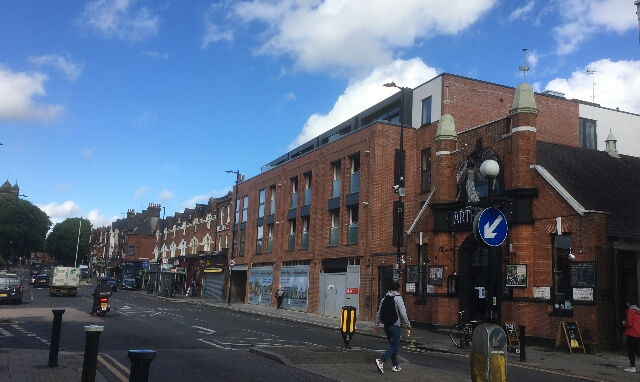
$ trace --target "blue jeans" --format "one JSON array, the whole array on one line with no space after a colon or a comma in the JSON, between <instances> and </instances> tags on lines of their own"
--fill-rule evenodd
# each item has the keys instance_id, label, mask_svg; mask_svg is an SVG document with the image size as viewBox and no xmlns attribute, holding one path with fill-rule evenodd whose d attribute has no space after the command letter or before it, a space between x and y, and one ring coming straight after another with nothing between
<instances>
[{"instance_id":1,"label":"blue jeans","mask_svg":"<svg viewBox=\"0 0 640 382\"><path fill-rule=\"evenodd\" d=\"M398 366L397 353L399 349L401 333L401 328L397 325L385 325L384 328L385 333L389 342L390 346L383 354L380 359L383 363L390 358L393 366Z\"/></svg>"}]
</instances>

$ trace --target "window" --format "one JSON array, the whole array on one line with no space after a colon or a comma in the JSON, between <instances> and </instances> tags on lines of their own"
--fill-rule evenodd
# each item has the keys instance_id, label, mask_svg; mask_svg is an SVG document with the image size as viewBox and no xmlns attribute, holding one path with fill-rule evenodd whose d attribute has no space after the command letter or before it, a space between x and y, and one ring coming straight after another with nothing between
<instances>
[{"instance_id":1,"label":"window","mask_svg":"<svg viewBox=\"0 0 640 382\"><path fill-rule=\"evenodd\" d=\"M301 244L300 248L303 249L308 249L309 247L309 216L306 216L302 218L302 231Z\"/></svg>"},{"instance_id":2,"label":"window","mask_svg":"<svg viewBox=\"0 0 640 382\"><path fill-rule=\"evenodd\" d=\"M341 184L341 161L336 161L338 162L334 162L332 167L333 169L333 176L332 189L331 198L335 198L340 196Z\"/></svg>"},{"instance_id":3,"label":"window","mask_svg":"<svg viewBox=\"0 0 640 382\"><path fill-rule=\"evenodd\" d=\"M431 187L431 150L432 149L428 148L421 151L421 191L424 192L430 191Z\"/></svg>"},{"instance_id":4,"label":"window","mask_svg":"<svg viewBox=\"0 0 640 382\"><path fill-rule=\"evenodd\" d=\"M235 215L234 224L238 224L240 220L239 214L240 208L240 199L236 199L235 206Z\"/></svg>"},{"instance_id":5,"label":"window","mask_svg":"<svg viewBox=\"0 0 640 382\"><path fill-rule=\"evenodd\" d=\"M579 132L580 146L584 148L597 149L596 123L596 121L588 119L580 118L579 121Z\"/></svg>"},{"instance_id":6,"label":"window","mask_svg":"<svg viewBox=\"0 0 640 382\"><path fill-rule=\"evenodd\" d=\"M293 220L289 220L290 231L288 239L288 245L287 249L290 250L294 250L295 248L295 239L296 227L296 223L295 219L291 219Z\"/></svg>"},{"instance_id":7,"label":"window","mask_svg":"<svg viewBox=\"0 0 640 382\"><path fill-rule=\"evenodd\" d=\"M256 250L256 254L262 254L263 234L263 227L262 225L257 227L257 231Z\"/></svg>"},{"instance_id":8,"label":"window","mask_svg":"<svg viewBox=\"0 0 640 382\"><path fill-rule=\"evenodd\" d=\"M358 215L359 211L358 209L358 205L354 205L349 208L349 220L350 220L348 228L347 240L347 244L357 244L358 240Z\"/></svg>"},{"instance_id":9,"label":"window","mask_svg":"<svg viewBox=\"0 0 640 382\"><path fill-rule=\"evenodd\" d=\"M291 201L290 208L292 209L297 208L297 200L298 196L297 192L298 186L298 181L297 177L293 177L295 178L291 178L291 184L292 188Z\"/></svg>"},{"instance_id":10,"label":"window","mask_svg":"<svg viewBox=\"0 0 640 382\"><path fill-rule=\"evenodd\" d=\"M337 209L330 212L331 214L330 219L331 217L331 224L329 236L329 246L336 246L338 245L339 233L339 209Z\"/></svg>"},{"instance_id":11,"label":"window","mask_svg":"<svg viewBox=\"0 0 640 382\"><path fill-rule=\"evenodd\" d=\"M311 173L308 173L304 174L305 187L304 192L304 201L303 205L310 205L312 193L311 192L311 179L312 181Z\"/></svg>"},{"instance_id":12,"label":"window","mask_svg":"<svg viewBox=\"0 0 640 382\"><path fill-rule=\"evenodd\" d=\"M245 231L244 229L240 231L240 250L239 254L242 258L245 254L245 245L246 233L246 229Z\"/></svg>"},{"instance_id":13,"label":"window","mask_svg":"<svg viewBox=\"0 0 640 382\"><path fill-rule=\"evenodd\" d=\"M267 244L266 253L271 253L273 249L273 234L274 226L273 224L269 224L268 226L267 224Z\"/></svg>"},{"instance_id":14,"label":"window","mask_svg":"<svg viewBox=\"0 0 640 382\"><path fill-rule=\"evenodd\" d=\"M429 124L433 121L431 119L431 115L432 97L430 96L427 98L422 100L422 112L421 125L424 125Z\"/></svg>"},{"instance_id":15,"label":"window","mask_svg":"<svg viewBox=\"0 0 640 382\"><path fill-rule=\"evenodd\" d=\"M258 218L260 218L264 217L265 209L265 199L266 193L265 189L261 189L259 192L259 203L258 214Z\"/></svg>"},{"instance_id":16,"label":"window","mask_svg":"<svg viewBox=\"0 0 640 382\"><path fill-rule=\"evenodd\" d=\"M570 283L570 260L569 255L571 252L572 240L568 233L563 235L557 235L553 236L553 283L554 291L552 296L554 309L557 311L566 311L571 309L572 293L572 289Z\"/></svg>"},{"instance_id":17,"label":"window","mask_svg":"<svg viewBox=\"0 0 640 382\"><path fill-rule=\"evenodd\" d=\"M273 185L269 187L270 191L270 203L269 214L271 215L275 214L275 210L276 206L275 202L276 200L276 187L277 186Z\"/></svg>"},{"instance_id":18,"label":"window","mask_svg":"<svg viewBox=\"0 0 640 382\"><path fill-rule=\"evenodd\" d=\"M245 195L243 198L243 203L242 218L242 222L246 222L247 221L248 205L248 195Z\"/></svg>"},{"instance_id":19,"label":"window","mask_svg":"<svg viewBox=\"0 0 640 382\"><path fill-rule=\"evenodd\" d=\"M350 181L349 192L352 193L359 192L360 186L360 155L354 155L350 158L351 160L351 176Z\"/></svg>"}]
</instances>

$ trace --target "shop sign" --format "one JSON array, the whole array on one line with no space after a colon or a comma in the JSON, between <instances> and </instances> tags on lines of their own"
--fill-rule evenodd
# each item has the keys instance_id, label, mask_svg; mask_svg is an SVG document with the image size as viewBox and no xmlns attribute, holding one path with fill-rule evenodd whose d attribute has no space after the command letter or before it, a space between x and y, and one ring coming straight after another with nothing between
<instances>
[{"instance_id":1,"label":"shop sign","mask_svg":"<svg viewBox=\"0 0 640 382\"><path fill-rule=\"evenodd\" d=\"M358 288L346 288L346 294L358 294Z\"/></svg>"}]
</instances>

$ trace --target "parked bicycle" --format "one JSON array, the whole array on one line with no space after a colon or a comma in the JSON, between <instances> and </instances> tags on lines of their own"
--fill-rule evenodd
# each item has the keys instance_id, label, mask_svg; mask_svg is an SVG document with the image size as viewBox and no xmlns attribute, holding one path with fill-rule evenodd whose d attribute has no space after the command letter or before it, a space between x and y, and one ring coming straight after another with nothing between
<instances>
[{"instance_id":1,"label":"parked bicycle","mask_svg":"<svg viewBox=\"0 0 640 382\"><path fill-rule=\"evenodd\" d=\"M450 337L452 341L457 347L461 347L470 345L471 343L473 332L476 326L482 322L478 320L463 321L463 314L465 310L462 311L458 312L458 323L454 325L450 329Z\"/></svg>"}]
</instances>

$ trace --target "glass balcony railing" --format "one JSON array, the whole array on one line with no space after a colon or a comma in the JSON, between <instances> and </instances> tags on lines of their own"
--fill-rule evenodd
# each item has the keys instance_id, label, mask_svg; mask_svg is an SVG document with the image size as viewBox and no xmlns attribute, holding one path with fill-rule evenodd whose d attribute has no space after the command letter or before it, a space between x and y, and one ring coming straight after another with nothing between
<instances>
[{"instance_id":1,"label":"glass balcony railing","mask_svg":"<svg viewBox=\"0 0 640 382\"><path fill-rule=\"evenodd\" d=\"M333 198L338 197L340 196L341 184L341 179L336 179L333 181L332 188L332 192L331 197Z\"/></svg>"},{"instance_id":2,"label":"glass balcony railing","mask_svg":"<svg viewBox=\"0 0 640 382\"><path fill-rule=\"evenodd\" d=\"M256 254L262 254L262 243L263 245L262 239L258 239L256 242Z\"/></svg>"},{"instance_id":3,"label":"glass balcony railing","mask_svg":"<svg viewBox=\"0 0 640 382\"><path fill-rule=\"evenodd\" d=\"M358 240L358 224L349 224L348 229L347 244L357 244Z\"/></svg>"},{"instance_id":4,"label":"glass balcony railing","mask_svg":"<svg viewBox=\"0 0 640 382\"><path fill-rule=\"evenodd\" d=\"M339 233L339 227L332 227L330 228L329 237L329 245L332 246L336 246L338 245Z\"/></svg>"},{"instance_id":5,"label":"glass balcony railing","mask_svg":"<svg viewBox=\"0 0 640 382\"><path fill-rule=\"evenodd\" d=\"M304 190L304 201L303 205L310 205L311 203L312 190L310 188Z\"/></svg>"},{"instance_id":6,"label":"glass balcony railing","mask_svg":"<svg viewBox=\"0 0 640 382\"><path fill-rule=\"evenodd\" d=\"M297 201L298 197L297 193L292 193L291 196L291 200L290 207L291 209L296 208L297 208Z\"/></svg>"},{"instance_id":7,"label":"glass balcony railing","mask_svg":"<svg viewBox=\"0 0 640 382\"><path fill-rule=\"evenodd\" d=\"M302 232L301 243L301 249L308 249L309 247L309 232Z\"/></svg>"},{"instance_id":8,"label":"glass balcony railing","mask_svg":"<svg viewBox=\"0 0 640 382\"><path fill-rule=\"evenodd\" d=\"M269 212L272 216L275 212L275 200L271 200L270 203L270 207Z\"/></svg>"},{"instance_id":9,"label":"glass balcony railing","mask_svg":"<svg viewBox=\"0 0 640 382\"><path fill-rule=\"evenodd\" d=\"M271 237L270 236L267 240L267 244L266 253L271 253L273 249L273 238Z\"/></svg>"},{"instance_id":10,"label":"glass balcony railing","mask_svg":"<svg viewBox=\"0 0 640 382\"><path fill-rule=\"evenodd\" d=\"M350 187L349 192L352 193L359 192L360 186L360 174L358 171L357 173L353 173L350 178Z\"/></svg>"},{"instance_id":11,"label":"glass balcony railing","mask_svg":"<svg viewBox=\"0 0 640 382\"><path fill-rule=\"evenodd\" d=\"M289 234L288 243L288 250L294 250L295 248L295 234Z\"/></svg>"}]
</instances>

